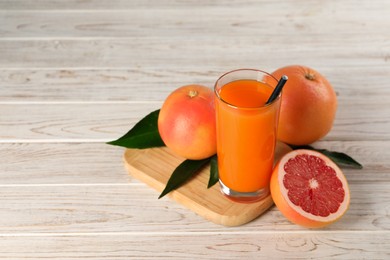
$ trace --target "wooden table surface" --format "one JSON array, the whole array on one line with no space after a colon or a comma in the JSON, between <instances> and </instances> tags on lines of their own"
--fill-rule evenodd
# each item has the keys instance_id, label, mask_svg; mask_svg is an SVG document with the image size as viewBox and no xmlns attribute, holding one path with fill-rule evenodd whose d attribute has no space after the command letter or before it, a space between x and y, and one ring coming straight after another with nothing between
<instances>
[{"instance_id":1,"label":"wooden table surface","mask_svg":"<svg viewBox=\"0 0 390 260\"><path fill-rule=\"evenodd\" d=\"M83 1L75 0L0 0L0 259L155 259L298 259L302 258L347 259L390 259L390 0L275 1L225 0L220 1L138 0ZM222 73L237 68L257 68L269 71L290 64L306 65L316 69L326 76L337 92L339 105L333 131L313 146L347 153L364 165L362 170L344 169L351 191L351 204L348 212L340 221L324 229L310 230L292 224L274 207L249 224L230 228L210 223L167 197L157 200L159 193L127 175L122 159L124 149L104 144L123 134L148 113L159 108L167 95L178 86L193 83L211 86Z\"/></svg>"}]
</instances>

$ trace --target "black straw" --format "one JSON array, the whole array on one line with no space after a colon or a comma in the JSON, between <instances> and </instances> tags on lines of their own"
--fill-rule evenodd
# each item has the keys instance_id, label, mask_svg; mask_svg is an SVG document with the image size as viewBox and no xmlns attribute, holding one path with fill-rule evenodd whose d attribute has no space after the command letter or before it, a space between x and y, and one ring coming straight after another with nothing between
<instances>
[{"instance_id":1,"label":"black straw","mask_svg":"<svg viewBox=\"0 0 390 260\"><path fill-rule=\"evenodd\" d=\"M288 79L289 78L285 75L283 75L279 81L277 85L271 95L266 103L266 105L272 102L278 97L282 90L282 89L287 81Z\"/></svg>"}]
</instances>

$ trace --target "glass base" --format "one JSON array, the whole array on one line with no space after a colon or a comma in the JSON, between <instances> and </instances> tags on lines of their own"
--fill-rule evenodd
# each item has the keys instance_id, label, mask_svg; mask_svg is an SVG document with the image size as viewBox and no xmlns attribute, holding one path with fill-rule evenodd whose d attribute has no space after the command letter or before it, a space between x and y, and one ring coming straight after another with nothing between
<instances>
[{"instance_id":1,"label":"glass base","mask_svg":"<svg viewBox=\"0 0 390 260\"><path fill-rule=\"evenodd\" d=\"M221 188L221 192L229 199L235 202L244 203L251 203L259 201L265 198L269 195L269 189L268 187L252 192L238 192L233 190L229 188L225 185L223 183L220 179L219 181Z\"/></svg>"}]
</instances>

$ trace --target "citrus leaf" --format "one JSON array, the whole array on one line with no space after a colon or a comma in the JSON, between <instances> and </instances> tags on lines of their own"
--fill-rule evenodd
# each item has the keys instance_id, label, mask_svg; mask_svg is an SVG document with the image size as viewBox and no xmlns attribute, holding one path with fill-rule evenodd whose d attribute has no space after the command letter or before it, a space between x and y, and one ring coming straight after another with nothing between
<instances>
[{"instance_id":1,"label":"citrus leaf","mask_svg":"<svg viewBox=\"0 0 390 260\"><path fill-rule=\"evenodd\" d=\"M198 173L200 169L206 165L210 160L210 158L205 158L207 159L199 160L190 160L188 159L182 162L174 171L168 181L165 188L162 192L159 197L159 199L163 197L170 192L178 188L186 182L190 177L194 176L194 174Z\"/></svg>"},{"instance_id":2,"label":"citrus leaf","mask_svg":"<svg viewBox=\"0 0 390 260\"><path fill-rule=\"evenodd\" d=\"M157 123L160 110L157 110L152 112L139 121L137 124L124 135L118 139L114 141L108 142L107 144L125 147L128 148L135 148L142 149L156 147L160 147L165 145L160 136Z\"/></svg>"},{"instance_id":3,"label":"citrus leaf","mask_svg":"<svg viewBox=\"0 0 390 260\"><path fill-rule=\"evenodd\" d=\"M207 188L211 188L213 186L218 182L219 178L218 166L217 161L217 155L215 155L211 157L210 164L210 175L209 179L208 186Z\"/></svg>"},{"instance_id":4,"label":"citrus leaf","mask_svg":"<svg viewBox=\"0 0 390 260\"><path fill-rule=\"evenodd\" d=\"M330 151L326 149L317 149L309 145L304 145L302 146L291 146L294 150L299 149L307 149L316 151L321 153L327 156L328 157L339 166L342 167L348 167L358 169L362 169L363 167L361 164L348 155L344 153L334 151Z\"/></svg>"},{"instance_id":5,"label":"citrus leaf","mask_svg":"<svg viewBox=\"0 0 390 260\"><path fill-rule=\"evenodd\" d=\"M348 155L344 153L332 151L329 151L325 149L314 149L317 151L327 156L331 159L337 164L342 167L344 166L358 169L362 169L364 167L363 166L351 157Z\"/></svg>"}]
</instances>

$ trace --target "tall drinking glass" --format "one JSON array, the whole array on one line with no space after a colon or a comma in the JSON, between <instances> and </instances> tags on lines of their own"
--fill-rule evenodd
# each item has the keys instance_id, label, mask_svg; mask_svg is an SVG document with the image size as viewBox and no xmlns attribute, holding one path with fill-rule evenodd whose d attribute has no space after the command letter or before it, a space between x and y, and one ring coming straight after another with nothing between
<instances>
[{"instance_id":1,"label":"tall drinking glass","mask_svg":"<svg viewBox=\"0 0 390 260\"><path fill-rule=\"evenodd\" d=\"M264 71L252 69L239 69L224 74L216 81L214 89L216 99L217 147L219 178L222 192L229 198L238 202L254 202L265 198L269 193L269 184L273 166L280 106L281 95L269 104L265 104L279 81Z\"/></svg>"}]
</instances>

